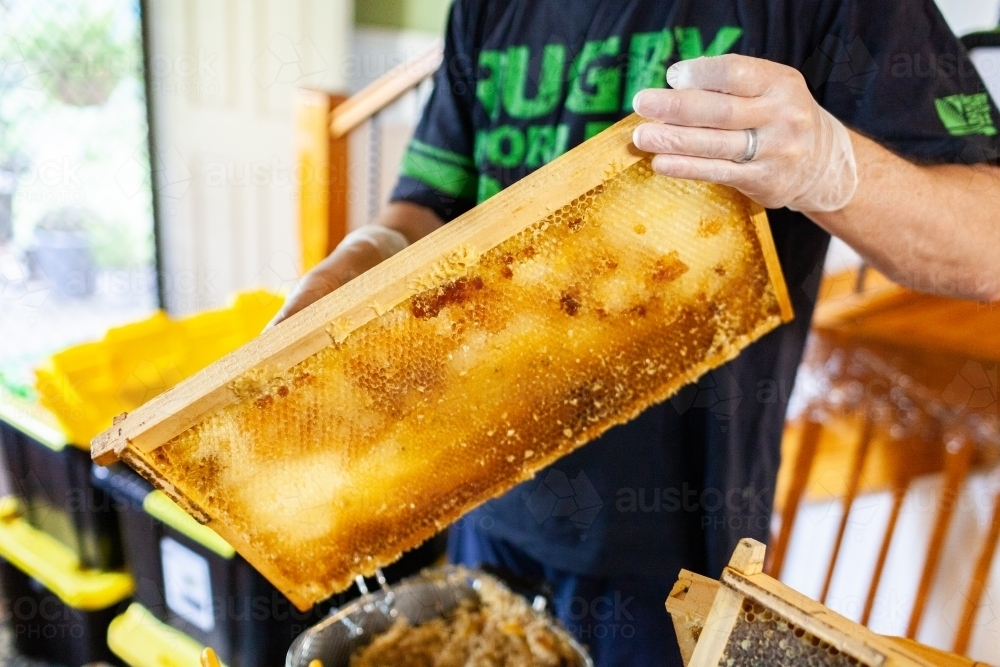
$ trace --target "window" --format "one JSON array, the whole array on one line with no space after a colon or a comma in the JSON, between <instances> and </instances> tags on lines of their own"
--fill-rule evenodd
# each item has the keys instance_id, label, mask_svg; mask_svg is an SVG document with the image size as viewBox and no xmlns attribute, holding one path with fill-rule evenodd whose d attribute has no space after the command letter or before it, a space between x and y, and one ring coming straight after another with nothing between
<instances>
[{"instance_id":1,"label":"window","mask_svg":"<svg viewBox=\"0 0 1000 667\"><path fill-rule=\"evenodd\" d=\"M30 394L33 378L30 370L44 357L71 344L102 337L107 328L144 317L157 307L157 278L140 7L137 0L4 0L0 5L0 386L20 394Z\"/></svg>"}]
</instances>

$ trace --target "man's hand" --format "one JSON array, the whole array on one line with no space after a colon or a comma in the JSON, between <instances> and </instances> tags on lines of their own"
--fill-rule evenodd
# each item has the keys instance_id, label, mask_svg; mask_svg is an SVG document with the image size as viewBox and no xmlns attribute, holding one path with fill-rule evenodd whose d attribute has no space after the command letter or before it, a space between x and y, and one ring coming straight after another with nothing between
<instances>
[{"instance_id":1,"label":"man's hand","mask_svg":"<svg viewBox=\"0 0 1000 667\"><path fill-rule=\"evenodd\" d=\"M433 211L422 206L402 202L390 203L377 223L363 227L348 235L331 254L302 277L279 312L267 326L273 326L298 312L412 243L444 224Z\"/></svg>"},{"instance_id":2,"label":"man's hand","mask_svg":"<svg viewBox=\"0 0 1000 667\"><path fill-rule=\"evenodd\" d=\"M663 175L729 184L768 208L786 207L801 211L827 231L849 243L870 264L901 285L946 296L1000 302L1000 216L1000 168L986 164L919 166L900 158L873 141L850 131L814 101L800 72L786 66L744 56L728 55L680 62L668 69L667 78L672 90L649 89L639 92L633 101L636 113L659 122L640 125L632 137L637 148L655 153L652 167ZM748 130L756 130L756 148L750 138Z\"/></svg>"},{"instance_id":3,"label":"man's hand","mask_svg":"<svg viewBox=\"0 0 1000 667\"><path fill-rule=\"evenodd\" d=\"M632 103L637 113L659 123L646 123L636 128L633 141L639 149L657 154L652 161L654 170L664 175L731 185L767 208L786 207L805 212L840 210L850 201L857 187L857 171L850 135L844 126L816 103L798 70L765 60L737 55L727 55L679 62L667 71L667 80L673 89L649 89L639 92Z\"/></svg>"}]
</instances>

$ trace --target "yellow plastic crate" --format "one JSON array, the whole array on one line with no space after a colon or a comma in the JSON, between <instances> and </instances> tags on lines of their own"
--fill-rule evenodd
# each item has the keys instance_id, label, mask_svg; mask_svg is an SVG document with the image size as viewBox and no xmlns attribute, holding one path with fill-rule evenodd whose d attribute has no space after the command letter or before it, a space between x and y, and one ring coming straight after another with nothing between
<instances>
[{"instance_id":1,"label":"yellow plastic crate","mask_svg":"<svg viewBox=\"0 0 1000 667\"><path fill-rule=\"evenodd\" d=\"M204 647L192 638L160 621L144 607L137 603L132 603L124 613L113 620L108 629L108 645L115 654L131 667L200 667L201 663L200 657Z\"/></svg>"},{"instance_id":2,"label":"yellow plastic crate","mask_svg":"<svg viewBox=\"0 0 1000 667\"><path fill-rule=\"evenodd\" d=\"M133 581L126 572L105 572L82 568L75 554L50 536L29 525L18 516L18 501L12 497L0 498L0 556L49 590L66 605L75 609L90 611L105 609L127 598L133 591Z\"/></svg>"},{"instance_id":3,"label":"yellow plastic crate","mask_svg":"<svg viewBox=\"0 0 1000 667\"><path fill-rule=\"evenodd\" d=\"M65 432L68 442L86 449L94 436L110 426L115 415L132 410L254 338L281 307L284 298L266 291L254 291L238 295L229 307L174 320L160 310L144 320L108 330L104 340L74 346L55 354L36 370L36 386L42 405L53 412Z\"/></svg>"}]
</instances>

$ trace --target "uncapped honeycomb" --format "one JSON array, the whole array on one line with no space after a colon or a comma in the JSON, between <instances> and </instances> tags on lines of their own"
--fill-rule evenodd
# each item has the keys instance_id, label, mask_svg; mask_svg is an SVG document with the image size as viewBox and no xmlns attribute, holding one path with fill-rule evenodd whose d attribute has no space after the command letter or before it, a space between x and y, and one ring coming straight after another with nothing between
<instances>
[{"instance_id":1,"label":"uncapped honeycomb","mask_svg":"<svg viewBox=\"0 0 1000 667\"><path fill-rule=\"evenodd\" d=\"M840 651L826 642L761 605L745 599L741 612L737 618L718 667L771 667L784 666L807 667L868 667L856 658Z\"/></svg>"},{"instance_id":2,"label":"uncapped honeycomb","mask_svg":"<svg viewBox=\"0 0 1000 667\"><path fill-rule=\"evenodd\" d=\"M349 667L455 667L501 665L505 667L584 667L584 662L563 631L554 627L550 619L532 609L528 600L487 577L478 580L477 597L463 600L446 615L412 626L405 617L400 617L388 631L375 637L372 642L355 651L349 658Z\"/></svg>"},{"instance_id":3,"label":"uncapped honeycomb","mask_svg":"<svg viewBox=\"0 0 1000 667\"><path fill-rule=\"evenodd\" d=\"M222 527L238 549L298 605L305 606L349 585L353 577L392 561L479 504L503 492L614 425L623 423L725 360L782 321L780 297L768 273L752 212L760 210L730 189L653 175L648 159L609 175L606 181L483 254L457 247L426 275L413 281L411 298L389 309L372 302L378 317L353 331L331 321L329 346L286 371L253 373L231 385L240 398L146 455L128 448L121 457L159 484L203 520Z\"/></svg>"}]
</instances>

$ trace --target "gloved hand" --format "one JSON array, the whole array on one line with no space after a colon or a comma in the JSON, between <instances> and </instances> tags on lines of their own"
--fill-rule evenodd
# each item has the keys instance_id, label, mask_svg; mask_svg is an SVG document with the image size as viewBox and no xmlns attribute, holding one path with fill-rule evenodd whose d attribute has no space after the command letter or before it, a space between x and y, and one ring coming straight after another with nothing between
<instances>
[{"instance_id":1,"label":"gloved hand","mask_svg":"<svg viewBox=\"0 0 1000 667\"><path fill-rule=\"evenodd\" d=\"M379 224L371 224L349 232L332 253L302 277L279 312L268 325L268 328L287 318L371 268L407 247L410 243L402 233Z\"/></svg>"},{"instance_id":2,"label":"gloved hand","mask_svg":"<svg viewBox=\"0 0 1000 667\"><path fill-rule=\"evenodd\" d=\"M801 74L795 69L765 60L733 54L682 61L671 66L666 73L670 89L649 89L638 92L633 101L635 112L658 123L645 123L636 128L632 141L639 149L657 154L651 162L655 171L664 175L730 185L769 209L785 207L804 212L823 212L839 210L848 204L857 189L858 176L851 137L845 126L815 102Z\"/></svg>"}]
</instances>

